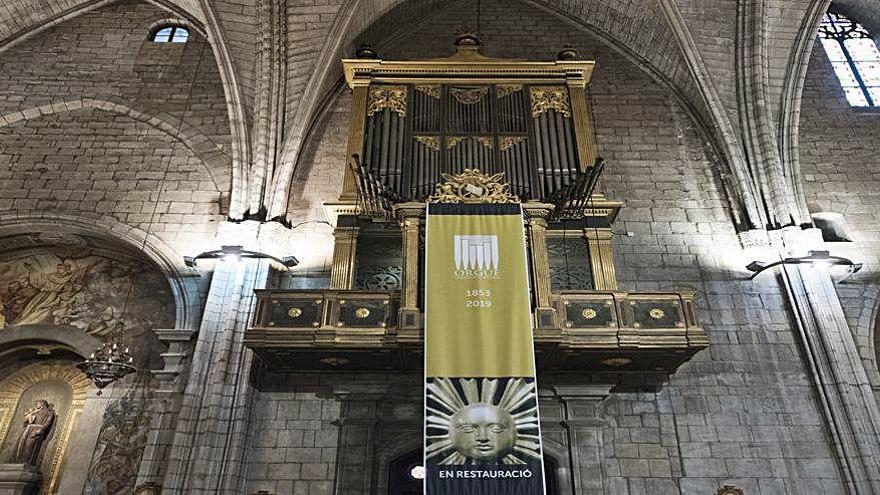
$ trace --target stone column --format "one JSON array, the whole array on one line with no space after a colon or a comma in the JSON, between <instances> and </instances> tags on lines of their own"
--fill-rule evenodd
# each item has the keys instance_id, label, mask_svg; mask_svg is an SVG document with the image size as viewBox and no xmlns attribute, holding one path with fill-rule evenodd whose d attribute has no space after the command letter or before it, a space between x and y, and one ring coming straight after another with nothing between
<instances>
[{"instance_id":1,"label":"stone column","mask_svg":"<svg viewBox=\"0 0 880 495\"><path fill-rule=\"evenodd\" d=\"M161 482L167 466L170 447L174 440L175 427L182 403L189 363L193 349L193 338L196 330L158 329L154 330L160 341L168 343L168 350L161 355L165 367L159 370L152 370L153 375L159 383L152 400L154 407L152 419L135 486L151 482Z\"/></svg>"},{"instance_id":2,"label":"stone column","mask_svg":"<svg viewBox=\"0 0 880 495\"><path fill-rule=\"evenodd\" d=\"M359 495L370 493L375 453L375 437L380 419L378 415L378 402L384 398L388 392L388 387L383 384L362 383L334 387L333 393L342 402L339 423L339 448L337 458L336 485L334 495Z\"/></svg>"},{"instance_id":3,"label":"stone column","mask_svg":"<svg viewBox=\"0 0 880 495\"><path fill-rule=\"evenodd\" d=\"M781 280L790 303L807 367L816 388L819 405L825 418L831 440L838 457L842 477L852 494L880 493L880 412L843 311L840 300L828 271L815 265L782 265ZM817 229L803 231L794 227L783 231L781 244L783 255L804 256L806 250L821 248L821 235Z\"/></svg>"},{"instance_id":4,"label":"stone column","mask_svg":"<svg viewBox=\"0 0 880 495\"><path fill-rule=\"evenodd\" d=\"M603 493L603 476L601 464L604 458L602 432L602 427L606 424L598 416L599 403L610 394L611 385L560 385L552 388L556 395L564 404L564 418L562 423L565 428L571 457L570 462L574 484L573 494Z\"/></svg>"},{"instance_id":5,"label":"stone column","mask_svg":"<svg viewBox=\"0 0 880 495\"><path fill-rule=\"evenodd\" d=\"M239 261L217 262L214 269L179 415L169 455L168 465L162 488L163 494L243 494L245 461L244 452L253 390L249 382L254 354L243 346L244 333L249 324L255 303L254 289L265 287L269 268L267 260L245 259ZM257 246L258 225L230 224L224 244L240 244L247 240L246 250Z\"/></svg>"}]
</instances>

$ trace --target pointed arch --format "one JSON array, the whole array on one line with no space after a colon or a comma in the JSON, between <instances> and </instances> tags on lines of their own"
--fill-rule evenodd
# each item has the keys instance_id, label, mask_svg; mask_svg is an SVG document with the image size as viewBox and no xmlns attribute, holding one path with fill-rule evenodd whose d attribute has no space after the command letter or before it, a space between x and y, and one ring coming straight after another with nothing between
<instances>
[{"instance_id":1,"label":"pointed arch","mask_svg":"<svg viewBox=\"0 0 880 495\"><path fill-rule=\"evenodd\" d=\"M247 168L250 162L250 136L247 130L247 115L237 74L224 34L208 0L142 0L165 10L185 21L209 43L217 65L226 100L232 151L231 178L232 182L229 217L236 219L242 219L247 209L246 202L248 183ZM41 33L50 28L92 11L115 3L120 0L86 0L72 8L50 15L34 23L23 27L0 41L0 54L14 46Z\"/></svg>"}]
</instances>

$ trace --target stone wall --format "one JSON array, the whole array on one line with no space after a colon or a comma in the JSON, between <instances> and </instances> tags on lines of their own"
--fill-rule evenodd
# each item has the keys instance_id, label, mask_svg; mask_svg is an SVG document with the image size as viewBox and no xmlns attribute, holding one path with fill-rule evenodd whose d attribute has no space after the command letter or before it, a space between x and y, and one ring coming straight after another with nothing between
<instances>
[{"instance_id":1,"label":"stone wall","mask_svg":"<svg viewBox=\"0 0 880 495\"><path fill-rule=\"evenodd\" d=\"M878 299L876 280L877 272L880 267L880 159L880 111L850 107L821 43L817 42L814 46L804 86L800 125L799 151L805 196L811 213L826 212L842 214L851 242L836 242L826 244L833 254L845 256L865 265L862 271L838 286L838 291L867 372L875 391L880 392L880 373L878 373L875 330Z\"/></svg>"},{"instance_id":2,"label":"stone wall","mask_svg":"<svg viewBox=\"0 0 880 495\"><path fill-rule=\"evenodd\" d=\"M0 53L0 182L0 211L70 214L96 219L107 218L150 231L183 252L197 249L214 234L231 186L230 138L225 97L211 48L194 29L187 44L153 43L146 41L152 24L168 18L168 13L147 3L127 0L89 12L47 30ZM153 209L161 188L161 196L154 216Z\"/></svg>"}]
</instances>

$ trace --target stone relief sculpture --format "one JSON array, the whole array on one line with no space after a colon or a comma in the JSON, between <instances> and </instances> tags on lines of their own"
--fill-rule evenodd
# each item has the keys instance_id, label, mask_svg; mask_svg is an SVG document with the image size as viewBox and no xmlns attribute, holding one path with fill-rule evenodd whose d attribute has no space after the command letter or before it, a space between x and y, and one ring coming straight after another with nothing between
<instances>
[{"instance_id":1,"label":"stone relief sculpture","mask_svg":"<svg viewBox=\"0 0 880 495\"><path fill-rule=\"evenodd\" d=\"M35 402L33 407L27 411L24 417L24 428L17 442L14 461L35 466L39 465L43 445L52 433L56 415L52 405L45 400L40 399Z\"/></svg>"}]
</instances>

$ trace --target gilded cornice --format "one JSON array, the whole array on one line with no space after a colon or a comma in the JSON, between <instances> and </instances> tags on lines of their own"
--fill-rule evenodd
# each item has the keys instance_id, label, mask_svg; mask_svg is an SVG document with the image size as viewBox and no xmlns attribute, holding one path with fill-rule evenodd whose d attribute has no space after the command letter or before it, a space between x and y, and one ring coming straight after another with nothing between
<instances>
[{"instance_id":1,"label":"gilded cornice","mask_svg":"<svg viewBox=\"0 0 880 495\"><path fill-rule=\"evenodd\" d=\"M412 61L394 61L378 59L343 59L343 63L346 81L350 88L372 82L428 84L457 83L465 79L469 83L503 83L522 82L546 84L551 83L564 83L571 86L585 86L589 83L595 63L591 61L560 61L542 62L505 59L495 59L478 56L454 56L449 58Z\"/></svg>"}]
</instances>

